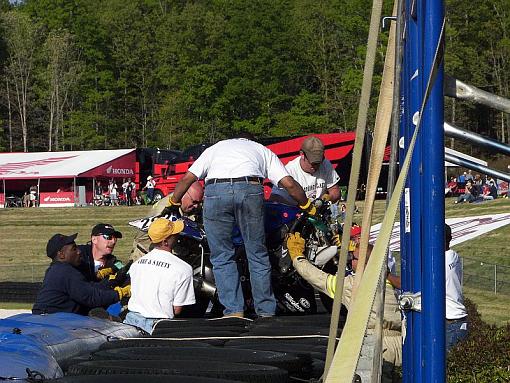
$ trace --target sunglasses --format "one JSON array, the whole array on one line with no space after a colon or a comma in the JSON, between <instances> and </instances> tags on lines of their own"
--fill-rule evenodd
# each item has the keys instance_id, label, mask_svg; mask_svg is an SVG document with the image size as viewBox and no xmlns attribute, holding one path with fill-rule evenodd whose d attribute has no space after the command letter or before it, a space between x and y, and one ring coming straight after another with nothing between
<instances>
[{"instance_id":1,"label":"sunglasses","mask_svg":"<svg viewBox=\"0 0 510 383\"><path fill-rule=\"evenodd\" d=\"M111 234L101 234L102 237L106 240L111 240L116 238L115 235Z\"/></svg>"}]
</instances>

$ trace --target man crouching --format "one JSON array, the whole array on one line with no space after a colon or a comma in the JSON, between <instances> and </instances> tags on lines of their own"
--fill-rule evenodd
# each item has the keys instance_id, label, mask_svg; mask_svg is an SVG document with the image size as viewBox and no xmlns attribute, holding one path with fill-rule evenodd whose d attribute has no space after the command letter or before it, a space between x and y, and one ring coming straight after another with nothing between
<instances>
[{"instance_id":1,"label":"man crouching","mask_svg":"<svg viewBox=\"0 0 510 383\"><path fill-rule=\"evenodd\" d=\"M155 248L132 264L130 271L131 283L131 298L128 304L128 313L124 322L141 328L149 333L152 333L154 325L159 319L171 319L181 313L183 306L195 304L195 298L193 284L193 272L191 266L171 253L180 233L185 229L183 220L172 221L162 218L158 218L149 226L148 235Z\"/></svg>"}]
</instances>

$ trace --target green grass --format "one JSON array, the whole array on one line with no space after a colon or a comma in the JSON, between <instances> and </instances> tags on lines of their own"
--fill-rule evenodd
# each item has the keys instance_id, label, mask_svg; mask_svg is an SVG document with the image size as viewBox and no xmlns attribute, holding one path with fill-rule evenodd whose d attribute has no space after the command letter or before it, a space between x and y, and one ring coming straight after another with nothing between
<instances>
[{"instance_id":1,"label":"green grass","mask_svg":"<svg viewBox=\"0 0 510 383\"><path fill-rule=\"evenodd\" d=\"M45 254L45 247L48 240L55 233L71 234L79 232L77 243L85 243L90 240L90 231L95 224L101 222L110 223L123 233L124 237L118 241L115 255L123 260L128 260L135 230L128 226L128 221L150 215L150 207L144 206L119 207L52 208L32 208L0 209L0 281L11 280L40 281L49 262ZM509 225L454 247L461 256L474 260L473 264L480 263L489 263L510 266L510 247L507 243L510 239L510 225ZM501 324L510 320L510 295L494 295L490 286L482 289L465 288L465 294L476 303L485 320L491 323ZM504 213L510 211L510 199L502 199L481 204L453 204L454 199L446 199L446 218ZM381 222L385 209L385 201L376 201L373 217L373 224ZM361 223L361 214L357 214L354 221ZM356 202L362 213L363 202Z\"/></svg>"}]
</instances>

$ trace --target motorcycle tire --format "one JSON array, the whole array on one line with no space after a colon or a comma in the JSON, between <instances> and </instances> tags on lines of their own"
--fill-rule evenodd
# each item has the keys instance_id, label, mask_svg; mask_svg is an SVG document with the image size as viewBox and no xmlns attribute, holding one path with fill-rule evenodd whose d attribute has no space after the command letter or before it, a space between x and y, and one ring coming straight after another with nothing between
<instances>
[{"instance_id":1,"label":"motorcycle tire","mask_svg":"<svg viewBox=\"0 0 510 383\"><path fill-rule=\"evenodd\" d=\"M68 371L69 375L84 375L134 374L180 375L195 376L200 376L216 378L240 380L246 382L253 383L266 382L283 383L288 381L288 375L287 371L271 366L242 363L235 363L213 362L192 360L184 361L173 361L167 366L162 366L161 361L150 361L130 360L128 361L90 361L77 364L70 367Z\"/></svg>"},{"instance_id":2,"label":"motorcycle tire","mask_svg":"<svg viewBox=\"0 0 510 383\"><path fill-rule=\"evenodd\" d=\"M173 347L211 347L211 344L209 343L197 341L175 341L160 339L149 338L145 339L128 339L108 341L100 345L98 352L99 351L114 349L118 349L131 348L135 347L138 348L142 347L146 348L159 347L164 347L168 348Z\"/></svg>"},{"instance_id":3,"label":"motorcycle tire","mask_svg":"<svg viewBox=\"0 0 510 383\"><path fill-rule=\"evenodd\" d=\"M220 379L197 376L171 375L158 375L136 374L111 374L107 375L92 375L70 376L66 376L60 379L43 381L41 382L54 383L88 383L92 382L97 383L166 383L230 383L241 382L228 379Z\"/></svg>"},{"instance_id":4,"label":"motorcycle tire","mask_svg":"<svg viewBox=\"0 0 510 383\"><path fill-rule=\"evenodd\" d=\"M143 348L115 349L97 352L93 356L93 360L155 360L162 361L162 363L186 360L202 360L222 362L226 360L230 363L247 363L267 365L281 368L290 372L299 371L301 368L302 361L296 356L292 354L263 350L258 350L238 348L195 348L191 347L173 348L158 347L156 348Z\"/></svg>"}]
</instances>

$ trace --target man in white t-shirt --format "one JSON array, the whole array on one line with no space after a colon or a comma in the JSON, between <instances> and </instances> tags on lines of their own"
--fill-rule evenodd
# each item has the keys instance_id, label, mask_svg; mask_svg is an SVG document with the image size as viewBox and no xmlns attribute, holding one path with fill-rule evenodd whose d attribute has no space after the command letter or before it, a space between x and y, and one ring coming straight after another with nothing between
<instances>
[{"instance_id":1,"label":"man in white t-shirt","mask_svg":"<svg viewBox=\"0 0 510 383\"><path fill-rule=\"evenodd\" d=\"M177 242L179 233L185 229L183 220L172 221L162 218L158 218L149 226L148 234L155 248L133 263L130 269L131 287L131 298L128 304L129 311L124 322L139 327L152 334L155 323L162 319L171 319L181 313L183 306L195 304L195 298L193 284L193 272L191 266L176 256L172 254L172 248Z\"/></svg>"},{"instance_id":2,"label":"man in white t-shirt","mask_svg":"<svg viewBox=\"0 0 510 383\"><path fill-rule=\"evenodd\" d=\"M340 179L330 161L324 157L324 145L320 139L314 136L310 136L304 140L301 146L300 155L296 158L287 163L286 168L290 175L302 186L308 198L313 200L327 195L328 200L334 203L340 199L341 193L338 183ZM289 204L295 204L286 191L276 186L272 189L271 200L277 201Z\"/></svg>"},{"instance_id":3,"label":"man in white t-shirt","mask_svg":"<svg viewBox=\"0 0 510 383\"><path fill-rule=\"evenodd\" d=\"M460 256L454 250L450 249L450 244L452 237L451 227L446 224L445 227L445 273L446 281L445 285L446 293L446 348L448 350L460 341L466 338L468 334L467 312L463 303L462 280L463 271Z\"/></svg>"},{"instance_id":4,"label":"man in white t-shirt","mask_svg":"<svg viewBox=\"0 0 510 383\"><path fill-rule=\"evenodd\" d=\"M173 195L169 200L169 204L178 207L182 198L188 189L196 180L205 178L204 225L211 252L211 260L220 301L225 307L224 316L244 317L244 299L239 276L232 237L234 225L239 227L244 243L249 265L251 286L255 309L258 316L271 316L275 314L276 302L271 285L271 266L265 243L264 218L263 204L264 200L263 181L266 177L274 184L283 186L302 209L312 215L316 213L316 208L306 196L302 188L289 174L277 156L266 147L253 141L253 136L247 132L234 139L223 140L206 149L194 163L176 186Z\"/></svg>"}]
</instances>

